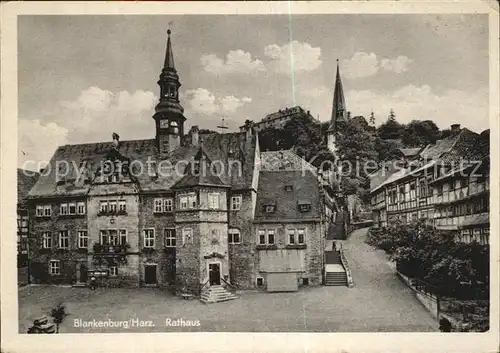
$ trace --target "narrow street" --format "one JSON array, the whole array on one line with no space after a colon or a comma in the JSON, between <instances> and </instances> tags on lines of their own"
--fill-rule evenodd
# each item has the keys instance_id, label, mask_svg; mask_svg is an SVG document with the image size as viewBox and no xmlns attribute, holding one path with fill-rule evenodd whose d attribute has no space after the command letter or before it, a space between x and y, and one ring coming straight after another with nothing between
<instances>
[{"instance_id":1,"label":"narrow street","mask_svg":"<svg viewBox=\"0 0 500 353\"><path fill-rule=\"evenodd\" d=\"M390 266L387 256L382 250L376 249L365 243L368 227L353 232L342 244L354 281L354 287L350 289L350 295L367 313L367 320L372 321L372 328L374 323L379 322L381 326L392 325L395 331L407 331L408 325L415 331L433 331L437 329L437 323L431 315L414 296L411 290L403 284L395 274L395 270Z\"/></svg>"}]
</instances>

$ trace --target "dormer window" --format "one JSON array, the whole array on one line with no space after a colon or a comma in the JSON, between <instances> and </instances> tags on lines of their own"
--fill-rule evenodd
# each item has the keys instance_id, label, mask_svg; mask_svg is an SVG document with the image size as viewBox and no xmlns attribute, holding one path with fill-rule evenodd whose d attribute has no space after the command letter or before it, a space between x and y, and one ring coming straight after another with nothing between
<instances>
[{"instance_id":1,"label":"dormer window","mask_svg":"<svg viewBox=\"0 0 500 353\"><path fill-rule=\"evenodd\" d=\"M293 191L293 185L285 185L285 191L289 192Z\"/></svg>"},{"instance_id":2,"label":"dormer window","mask_svg":"<svg viewBox=\"0 0 500 353\"><path fill-rule=\"evenodd\" d=\"M298 204L298 208L300 212L307 212L311 210L311 203L309 201L305 200L299 200Z\"/></svg>"},{"instance_id":3,"label":"dormer window","mask_svg":"<svg viewBox=\"0 0 500 353\"><path fill-rule=\"evenodd\" d=\"M275 206L273 205L266 205L265 208L265 212L267 213L271 213L275 212Z\"/></svg>"}]
</instances>

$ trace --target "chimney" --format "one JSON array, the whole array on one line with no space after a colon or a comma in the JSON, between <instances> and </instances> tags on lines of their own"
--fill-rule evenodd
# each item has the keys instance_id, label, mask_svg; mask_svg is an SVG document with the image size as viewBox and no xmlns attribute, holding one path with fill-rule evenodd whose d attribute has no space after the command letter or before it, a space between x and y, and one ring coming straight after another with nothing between
<instances>
[{"instance_id":1,"label":"chimney","mask_svg":"<svg viewBox=\"0 0 500 353\"><path fill-rule=\"evenodd\" d=\"M113 145L115 149L118 148L119 142L119 135L117 133L113 132L112 137L113 141Z\"/></svg>"},{"instance_id":2,"label":"chimney","mask_svg":"<svg viewBox=\"0 0 500 353\"><path fill-rule=\"evenodd\" d=\"M199 144L199 127L197 126L192 126L190 132L191 138L191 142L193 146L198 146Z\"/></svg>"},{"instance_id":3,"label":"chimney","mask_svg":"<svg viewBox=\"0 0 500 353\"><path fill-rule=\"evenodd\" d=\"M452 124L451 126L451 130L452 132L456 132L460 131L460 129L461 125L459 124Z\"/></svg>"}]
</instances>

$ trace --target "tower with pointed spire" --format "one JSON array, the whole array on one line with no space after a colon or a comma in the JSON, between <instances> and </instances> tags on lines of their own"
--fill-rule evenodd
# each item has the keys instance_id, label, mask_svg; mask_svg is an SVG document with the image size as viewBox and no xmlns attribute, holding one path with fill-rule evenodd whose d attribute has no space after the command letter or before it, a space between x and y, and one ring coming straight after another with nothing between
<instances>
[{"instance_id":1,"label":"tower with pointed spire","mask_svg":"<svg viewBox=\"0 0 500 353\"><path fill-rule=\"evenodd\" d=\"M181 85L175 66L173 53L170 35L172 30L168 29L167 33L168 35L164 66L157 82L160 88L160 97L159 102L156 106L153 118L156 124L156 137L158 150L161 155L167 155L178 147L179 147L184 133L184 123L186 119L184 116L184 109L181 105L179 99L179 89Z\"/></svg>"},{"instance_id":2,"label":"tower with pointed spire","mask_svg":"<svg viewBox=\"0 0 500 353\"><path fill-rule=\"evenodd\" d=\"M329 127L326 134L327 140L327 145L328 149L334 153L336 152L336 135L338 132L339 126L342 122L346 122L348 118L348 114L346 108L345 100L342 83L340 75L339 65L339 61L337 58L337 67L335 84L334 91L332 113Z\"/></svg>"}]
</instances>

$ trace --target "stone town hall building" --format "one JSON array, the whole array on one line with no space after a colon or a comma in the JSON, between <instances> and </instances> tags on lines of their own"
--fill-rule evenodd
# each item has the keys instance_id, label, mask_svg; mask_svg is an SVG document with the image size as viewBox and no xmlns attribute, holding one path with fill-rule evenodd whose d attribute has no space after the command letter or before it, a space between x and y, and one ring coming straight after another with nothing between
<instances>
[{"instance_id":1,"label":"stone town hall building","mask_svg":"<svg viewBox=\"0 0 500 353\"><path fill-rule=\"evenodd\" d=\"M33 279L38 283L86 283L90 273L112 286L177 286L189 292L198 293L209 286L229 283L240 288L287 289L296 290L299 285L318 285L322 283L324 237L335 202L323 190L323 181L314 168L291 151L260 152L257 133L251 128L244 132L200 134L197 126L193 126L187 134L184 129L186 118L179 100L180 80L175 68L169 30L164 67L159 77L160 98L152 118L157 130L154 139L122 141L116 133L109 142L59 146L47 168L30 192L30 211L33 218L30 247Z\"/></svg>"}]
</instances>

